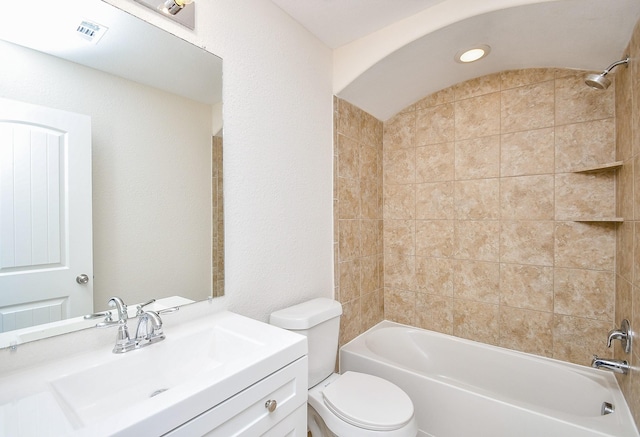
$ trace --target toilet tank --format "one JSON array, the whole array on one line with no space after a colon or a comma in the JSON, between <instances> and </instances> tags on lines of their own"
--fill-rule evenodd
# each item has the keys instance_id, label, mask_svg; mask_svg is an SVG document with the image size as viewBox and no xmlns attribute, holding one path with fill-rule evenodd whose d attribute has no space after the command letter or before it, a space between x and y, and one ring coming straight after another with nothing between
<instances>
[{"instance_id":1,"label":"toilet tank","mask_svg":"<svg viewBox=\"0 0 640 437\"><path fill-rule=\"evenodd\" d=\"M309 388L314 386L334 372L338 348L340 317L342 310L341 304L334 300L326 298L318 298L276 311L270 315L270 324L307 336L308 348L309 378Z\"/></svg>"}]
</instances>

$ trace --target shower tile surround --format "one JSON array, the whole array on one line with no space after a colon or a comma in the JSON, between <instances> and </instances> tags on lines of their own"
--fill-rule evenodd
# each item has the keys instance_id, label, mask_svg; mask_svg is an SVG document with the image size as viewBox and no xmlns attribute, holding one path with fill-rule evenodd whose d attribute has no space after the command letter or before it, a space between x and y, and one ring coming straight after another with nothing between
<instances>
[{"instance_id":1,"label":"shower tile surround","mask_svg":"<svg viewBox=\"0 0 640 437\"><path fill-rule=\"evenodd\" d=\"M584 72L556 69L535 69L508 71L473 79L424 97L383 123L338 97L334 101L335 153L334 192L336 295L344 307L340 342L341 346L383 318L521 351L589 365L592 354L629 360L636 369L640 366L640 344L636 335L632 356L624 355L617 344L613 351L605 346L606 333L626 317L636 329L640 322L640 176L640 60L640 29L637 25L628 49L632 60L629 68L616 69L615 84L603 93L584 86ZM636 370L618 379L637 423L640 427L640 374ZM592 167L617 160L624 161L622 169L595 173L571 173L576 169ZM624 217L624 223L574 222L572 218Z\"/></svg>"},{"instance_id":2,"label":"shower tile surround","mask_svg":"<svg viewBox=\"0 0 640 437\"><path fill-rule=\"evenodd\" d=\"M630 66L615 69L615 84L602 93L585 86L584 72L556 69L533 69L508 71L473 79L422 98L383 123L342 99L334 98L334 198L335 296L343 305L340 345L344 344L383 318L521 351L588 365L593 354L629 360L635 369L640 368L640 340L635 336L632 355L625 355L616 341L614 350L605 348L605 334L627 317L637 332L640 325L640 176L640 80L640 21L629 43ZM640 428L640 371L617 377L637 423ZM624 161L619 171L575 174L571 171L617 160ZM574 222L574 217L623 217L624 223Z\"/></svg>"},{"instance_id":3,"label":"shower tile surround","mask_svg":"<svg viewBox=\"0 0 640 437\"><path fill-rule=\"evenodd\" d=\"M616 69L615 82L606 92L591 91L583 82L584 72L553 69L534 69L503 72L474 79L424 97L383 124L342 99L334 98L335 164L334 198L336 277L336 296L344 306L340 344L347 342L383 318L517 350L588 365L593 354L629 360L635 370L640 367L640 341L636 334L631 356L624 354L616 341L613 351L605 346L605 334L627 317L637 332L640 321L640 176L640 70L640 22L629 43L630 66ZM617 377L637 423L640 428L640 372ZM596 173L571 173L575 170L618 160L624 162L620 170ZM574 222L574 217L623 217L624 223Z\"/></svg>"},{"instance_id":4,"label":"shower tile surround","mask_svg":"<svg viewBox=\"0 0 640 437\"><path fill-rule=\"evenodd\" d=\"M383 227L382 204L382 157L383 123L356 107L343 100L334 97L334 236L335 258L335 295L343 307L340 330L340 346L384 319L383 265L382 234Z\"/></svg>"},{"instance_id":5,"label":"shower tile surround","mask_svg":"<svg viewBox=\"0 0 640 437\"><path fill-rule=\"evenodd\" d=\"M372 117L341 99L336 99L336 295L345 307L341 345L380 319L379 309L364 316L365 303L380 297L371 284L363 288L368 270L377 275L367 280L384 284L384 318L504 347L588 365L594 353L610 358L613 354L604 344L605 333L614 326L616 224L573 222L572 218L615 216L615 172L576 175L573 170L615 161L615 87L597 93L583 85L584 72L554 69L532 69L503 72L467 81L423 98L384 123L382 149L377 137L363 133ZM363 174L362 151L377 150L378 172ZM383 266L371 262L383 246ZM364 191L382 187L382 199Z\"/></svg>"},{"instance_id":6,"label":"shower tile surround","mask_svg":"<svg viewBox=\"0 0 640 437\"><path fill-rule=\"evenodd\" d=\"M615 161L615 128L614 87L600 94L583 85L584 72L555 69L533 69L501 72L461 83L418 101L384 123L383 156L384 182L384 254L385 318L503 347L588 365L594 353L611 358L613 352L605 347L604 337L614 322L614 279L616 224L607 223L580 223L571 219L586 217L610 217L615 215L615 173L575 174L573 170ZM388 177L397 167L406 170L401 176Z\"/></svg>"},{"instance_id":7,"label":"shower tile surround","mask_svg":"<svg viewBox=\"0 0 640 437\"><path fill-rule=\"evenodd\" d=\"M640 429L640 341L638 337L640 318L640 22L638 22L633 33L625 54L629 54L631 60L628 68L617 68L616 75L615 106L616 120L616 158L624 164L618 172L616 195L617 215L623 218L624 222L618 226L615 263L615 321L617 325L625 318L629 320L632 328L635 332L631 356L624 354L619 345L615 346L615 358L629 360L633 366L629 376L618 376L618 381L621 386L635 419L636 424Z\"/></svg>"}]
</instances>

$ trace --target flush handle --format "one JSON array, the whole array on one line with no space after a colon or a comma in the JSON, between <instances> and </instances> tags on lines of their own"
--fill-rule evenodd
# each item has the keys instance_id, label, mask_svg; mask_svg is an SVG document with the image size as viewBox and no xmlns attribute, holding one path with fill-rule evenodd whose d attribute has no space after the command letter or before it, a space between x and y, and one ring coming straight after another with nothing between
<instances>
[{"instance_id":1,"label":"flush handle","mask_svg":"<svg viewBox=\"0 0 640 437\"><path fill-rule=\"evenodd\" d=\"M270 413L275 411L275 410L277 406L277 401L275 400L267 400L265 404L265 407Z\"/></svg>"}]
</instances>

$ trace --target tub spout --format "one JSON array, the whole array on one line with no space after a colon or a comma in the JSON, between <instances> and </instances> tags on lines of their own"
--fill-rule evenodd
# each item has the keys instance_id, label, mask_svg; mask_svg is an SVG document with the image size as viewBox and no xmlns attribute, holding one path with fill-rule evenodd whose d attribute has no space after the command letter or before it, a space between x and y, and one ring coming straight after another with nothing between
<instances>
[{"instance_id":1,"label":"tub spout","mask_svg":"<svg viewBox=\"0 0 640 437\"><path fill-rule=\"evenodd\" d=\"M622 374L627 374L631 366L629 364L626 360L612 360L601 358L594 354L592 362L592 367L597 368L601 368L612 371L612 372Z\"/></svg>"}]
</instances>

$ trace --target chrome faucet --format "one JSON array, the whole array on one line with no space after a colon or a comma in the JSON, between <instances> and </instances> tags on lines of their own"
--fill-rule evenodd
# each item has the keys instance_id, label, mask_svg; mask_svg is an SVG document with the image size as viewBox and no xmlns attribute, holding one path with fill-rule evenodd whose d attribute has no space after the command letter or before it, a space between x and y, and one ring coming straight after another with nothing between
<instances>
[{"instance_id":1,"label":"chrome faucet","mask_svg":"<svg viewBox=\"0 0 640 437\"><path fill-rule=\"evenodd\" d=\"M620 340L625 353L630 353L632 340L631 333L630 325L628 320L624 319L621 323L620 329L616 329L612 330L608 333L607 342L607 347L611 347L613 340Z\"/></svg>"},{"instance_id":2,"label":"chrome faucet","mask_svg":"<svg viewBox=\"0 0 640 437\"><path fill-rule=\"evenodd\" d=\"M118 331L115 345L113 351L115 353L123 353L135 348L135 340L130 339L128 328L127 326L128 314L127 306L121 298L117 297L112 297L108 302L108 306L116 308L118 315Z\"/></svg>"},{"instance_id":3,"label":"chrome faucet","mask_svg":"<svg viewBox=\"0 0 640 437\"><path fill-rule=\"evenodd\" d=\"M138 347L141 347L166 339L162 329L162 321L158 313L154 311L146 311L139 315L139 321L137 326L135 339Z\"/></svg>"},{"instance_id":4,"label":"chrome faucet","mask_svg":"<svg viewBox=\"0 0 640 437\"><path fill-rule=\"evenodd\" d=\"M128 317L128 308L121 298L117 297L113 297L108 301L109 307L115 307L118 315L118 321L111 320L111 312L91 314L85 318L92 318L106 316L104 321L95 325L100 328L117 326L118 328L116 343L113 349L113 353L123 353L149 345L165 339L162 327L162 321L159 314L171 313L179 310L178 307L167 308L159 311L142 311L143 307L155 302L155 298L137 306L137 311L136 316L139 318L134 339L130 337L127 325Z\"/></svg>"},{"instance_id":5,"label":"chrome faucet","mask_svg":"<svg viewBox=\"0 0 640 437\"><path fill-rule=\"evenodd\" d=\"M613 340L620 340L625 353L631 353L632 333L628 319L624 319L621 323L620 329L616 329L609 331L607 338L607 347L611 348ZM595 368L602 368L620 374L628 374L631 367L628 361L624 360L599 358L597 355L593 355L593 359L591 365Z\"/></svg>"},{"instance_id":6,"label":"chrome faucet","mask_svg":"<svg viewBox=\"0 0 640 437\"><path fill-rule=\"evenodd\" d=\"M112 297L108 302L109 307L115 307L117 311L118 317L118 321L112 321L109 315L104 321L97 324L96 326L100 328L107 327L117 326L118 328L115 346L113 349L113 353L123 353L135 349L136 345L136 341L130 337L127 325L128 315L127 306L121 298L117 297Z\"/></svg>"},{"instance_id":7,"label":"chrome faucet","mask_svg":"<svg viewBox=\"0 0 640 437\"><path fill-rule=\"evenodd\" d=\"M117 311L118 315L118 321L122 321L127 322L128 318L127 306L121 298L117 297L112 297L108 302L109 307L115 307Z\"/></svg>"},{"instance_id":8,"label":"chrome faucet","mask_svg":"<svg viewBox=\"0 0 640 437\"><path fill-rule=\"evenodd\" d=\"M612 372L622 374L628 374L631 367L627 361L625 360L608 359L600 358L595 354L592 361L592 367L597 368L601 368L612 371Z\"/></svg>"}]
</instances>

